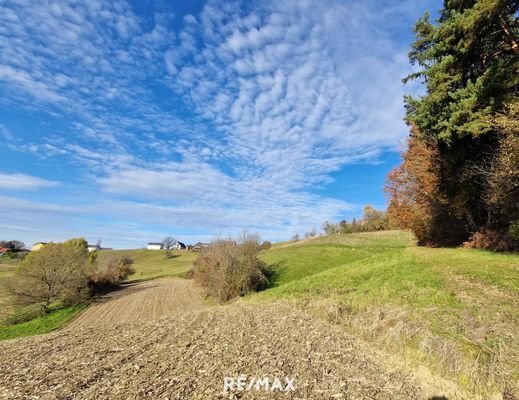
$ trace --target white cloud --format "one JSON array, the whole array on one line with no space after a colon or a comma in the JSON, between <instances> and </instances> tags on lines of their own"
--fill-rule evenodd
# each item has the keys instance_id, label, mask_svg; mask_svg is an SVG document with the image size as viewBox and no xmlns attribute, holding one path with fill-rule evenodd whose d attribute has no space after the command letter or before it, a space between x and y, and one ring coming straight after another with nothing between
<instances>
[{"instance_id":1,"label":"white cloud","mask_svg":"<svg viewBox=\"0 0 519 400\"><path fill-rule=\"evenodd\" d=\"M0 126L0 135L6 139L8 148L31 153L48 161L55 156L81 169L80 188L92 194L93 215L116 216L121 230L125 221L137 220L141 227L134 230L152 234L145 224L174 225L185 232L198 228L205 235L252 226L272 239L280 239L338 217L355 206L346 201L314 194L332 181L331 174L352 163L375 162L383 151L395 149L407 130L403 123L401 78L410 72L406 57L407 47L396 35L425 9L426 0L383 1L293 0L281 2L260 2L253 5L209 0L199 15L184 15L180 31L173 33L171 13L155 13L150 17L136 14L131 5L122 0L111 2L93 0L83 3L70 0L51 0L41 3L21 0L0 4L0 103L45 113L68 122L69 127L23 141L14 127ZM37 210L38 220L51 226L60 205L25 204ZM62 232L75 232L69 215L61 221ZM51 187L52 182L42 180L31 187ZM82 205L80 195L74 202Z\"/></svg>"},{"instance_id":2,"label":"white cloud","mask_svg":"<svg viewBox=\"0 0 519 400\"><path fill-rule=\"evenodd\" d=\"M34 190L38 189L55 187L61 184L58 182L47 180L40 178L19 173L11 174L0 173L0 189L17 191L20 190Z\"/></svg>"},{"instance_id":3,"label":"white cloud","mask_svg":"<svg viewBox=\"0 0 519 400\"><path fill-rule=\"evenodd\" d=\"M149 141L146 135L189 131L192 127L173 115L169 115L156 105L150 84L161 85L166 72L163 55L176 36L168 27L172 16L165 13L155 13L152 17L144 18L134 13L130 5L124 1L108 2L97 0L81 3L71 0L51 0L43 3L23 1L3 3L0 7L0 83L2 89L2 102L11 106L16 105L27 110L47 111L53 115L69 117L74 121L69 128L67 142L76 143L81 147L99 148L99 142L111 154L126 154L133 143L137 143L143 148L148 148L160 139ZM41 145L44 140L54 144L55 138L46 137L38 143L36 138L30 138L37 143L25 142L17 148L21 151ZM84 161L92 168L91 156ZM78 161L82 154L78 153L73 155ZM97 168L104 168L101 162Z\"/></svg>"},{"instance_id":4,"label":"white cloud","mask_svg":"<svg viewBox=\"0 0 519 400\"><path fill-rule=\"evenodd\" d=\"M385 149L393 149L406 132L403 122L402 96L404 92L400 80L409 70L406 58L401 56L408 49L396 46L388 37L383 21L373 13L374 3L360 5L353 2L280 2L270 4L260 18L255 11L247 13L236 2L222 10L221 3L211 1L203 10L199 20L179 35L181 48L184 41L205 43L195 58L177 56L169 60L175 67L174 88L202 115L217 125L229 141L227 156L235 161L237 174L248 179L250 173L295 188L312 184L351 161L369 160ZM385 18L397 17L401 7L387 5Z\"/></svg>"},{"instance_id":5,"label":"white cloud","mask_svg":"<svg viewBox=\"0 0 519 400\"><path fill-rule=\"evenodd\" d=\"M222 202L221 196L231 191L234 185L231 179L226 175L207 164L199 163L191 165L187 163L169 163L156 170L132 167L116 171L109 176L97 179L108 192L132 195L144 198L156 198L169 199L173 201L199 201L203 198L209 201Z\"/></svg>"}]
</instances>

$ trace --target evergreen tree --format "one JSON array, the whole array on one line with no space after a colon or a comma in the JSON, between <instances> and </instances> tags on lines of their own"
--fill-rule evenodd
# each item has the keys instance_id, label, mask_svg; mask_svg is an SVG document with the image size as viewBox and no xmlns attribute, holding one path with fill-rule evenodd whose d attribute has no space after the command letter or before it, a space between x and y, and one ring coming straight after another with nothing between
<instances>
[{"instance_id":1,"label":"evergreen tree","mask_svg":"<svg viewBox=\"0 0 519 400\"><path fill-rule=\"evenodd\" d=\"M426 94L419 98L406 97L407 121L417 132L418 139L428 146L433 146L438 156L434 166L438 182L434 202L437 206L431 216L431 232L442 232L431 239L434 244L458 244L475 232L490 229L506 232L513 221L519 219L519 209L509 205L519 203L519 192L516 187L509 187L496 202L496 187L517 182L517 158L507 156L517 151L517 130L510 129L517 117L516 111L519 91L519 24L518 20L519 0L446 0L437 23L431 23L428 13L415 25L416 39L409 54L411 62L422 69L403 80L419 79L426 85ZM437 229L442 224L444 229Z\"/></svg>"}]
</instances>

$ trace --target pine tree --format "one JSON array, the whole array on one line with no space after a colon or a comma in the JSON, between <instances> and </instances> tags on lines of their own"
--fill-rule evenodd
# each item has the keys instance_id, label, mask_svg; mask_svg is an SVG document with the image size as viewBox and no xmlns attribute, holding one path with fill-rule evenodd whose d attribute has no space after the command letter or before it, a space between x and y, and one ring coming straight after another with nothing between
<instances>
[{"instance_id":1,"label":"pine tree","mask_svg":"<svg viewBox=\"0 0 519 400\"><path fill-rule=\"evenodd\" d=\"M519 202L518 188L510 188L504 198L497 202L491 194L496 192L496 187L506 182L495 178L503 175L503 168L519 170L516 159L504 156L516 150L515 145L518 132L503 129L503 121L509 121L504 125L511 126L516 118L512 111L519 95L519 17L519 0L446 0L437 23L432 23L428 14L419 20L415 25L416 39L409 54L411 62L422 69L403 80L419 79L426 85L426 94L419 98L406 97L407 121L418 133L418 139L428 146L433 146L438 155L435 165L438 182L435 198L444 203L430 223L447 225L448 229L437 229L433 226L430 231L446 232L447 236L434 238L435 244L451 244L465 240L472 233L487 229L499 229L505 232L514 220L519 219L519 209L511 210L510 204ZM498 208L507 205L505 211Z\"/></svg>"}]
</instances>

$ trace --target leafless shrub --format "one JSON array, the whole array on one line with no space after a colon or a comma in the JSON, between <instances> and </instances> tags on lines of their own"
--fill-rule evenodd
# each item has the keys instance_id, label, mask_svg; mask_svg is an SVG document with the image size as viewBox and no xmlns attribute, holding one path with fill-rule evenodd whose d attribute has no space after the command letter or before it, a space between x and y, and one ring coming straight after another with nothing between
<instances>
[{"instance_id":1,"label":"leafless shrub","mask_svg":"<svg viewBox=\"0 0 519 400\"><path fill-rule=\"evenodd\" d=\"M203 248L194 264L193 276L196 282L206 289L208 294L222 302L227 301L233 298L266 288L269 282L269 271L265 263L259 259L257 255L261 248L258 236L244 232L237 242L233 240L217 240L209 247Z\"/></svg>"},{"instance_id":2,"label":"leafless shrub","mask_svg":"<svg viewBox=\"0 0 519 400\"><path fill-rule=\"evenodd\" d=\"M97 267L95 269L91 275L89 281L89 285L92 289L94 293L101 293L112 289L118 286L131 275L135 273L135 271L132 265L134 261L128 257L122 257L118 258L111 258L107 265L101 268Z\"/></svg>"}]
</instances>

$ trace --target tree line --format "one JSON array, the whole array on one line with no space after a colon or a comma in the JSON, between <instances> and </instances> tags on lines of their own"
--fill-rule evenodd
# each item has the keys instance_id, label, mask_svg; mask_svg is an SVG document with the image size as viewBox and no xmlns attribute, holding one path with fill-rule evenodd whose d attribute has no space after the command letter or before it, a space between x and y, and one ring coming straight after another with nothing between
<instances>
[{"instance_id":1,"label":"tree line","mask_svg":"<svg viewBox=\"0 0 519 400\"><path fill-rule=\"evenodd\" d=\"M519 248L519 34L519 1L512 0L446 0L437 21L433 23L427 13L415 25L416 39L409 54L410 62L420 69L403 80L418 80L425 86L426 94L420 97L405 97L406 121L410 128L410 134L401 165L390 172L387 179L386 191L389 196L388 216L391 223L401 228L413 230L422 245L442 246L461 245L498 250L513 250Z\"/></svg>"},{"instance_id":2,"label":"tree line","mask_svg":"<svg viewBox=\"0 0 519 400\"><path fill-rule=\"evenodd\" d=\"M351 221L343 220L337 223L326 221L323 225L323 230L326 235L337 234L344 234L362 232L370 232L390 229L389 220L385 211L376 209L369 205L366 205L363 210L363 214L362 218L358 220L354 217Z\"/></svg>"}]
</instances>

